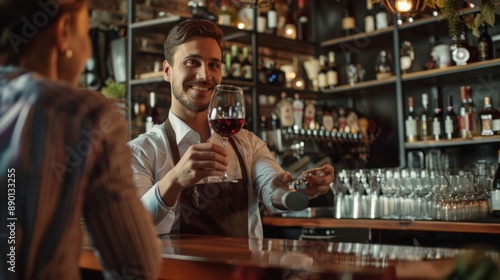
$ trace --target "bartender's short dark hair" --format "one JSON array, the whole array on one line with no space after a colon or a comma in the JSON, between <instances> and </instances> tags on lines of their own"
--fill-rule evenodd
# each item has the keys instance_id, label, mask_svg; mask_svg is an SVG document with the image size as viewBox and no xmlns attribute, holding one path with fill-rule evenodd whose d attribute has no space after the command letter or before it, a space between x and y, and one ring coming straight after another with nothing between
<instances>
[{"instance_id":1,"label":"bartender's short dark hair","mask_svg":"<svg viewBox=\"0 0 500 280\"><path fill-rule=\"evenodd\" d=\"M200 19L188 19L178 24L171 29L164 44L164 48L165 60L170 64L172 64L172 59L176 49L176 47L184 43L193 37L204 37L211 38L215 39L221 49L221 58L222 56L222 45L223 33L219 26L213 22L208 20Z\"/></svg>"}]
</instances>

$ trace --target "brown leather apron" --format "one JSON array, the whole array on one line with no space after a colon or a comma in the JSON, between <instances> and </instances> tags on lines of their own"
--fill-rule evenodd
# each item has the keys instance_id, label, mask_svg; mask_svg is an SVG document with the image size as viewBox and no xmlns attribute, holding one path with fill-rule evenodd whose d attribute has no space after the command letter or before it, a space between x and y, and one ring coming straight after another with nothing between
<instances>
[{"instance_id":1,"label":"brown leather apron","mask_svg":"<svg viewBox=\"0 0 500 280\"><path fill-rule=\"evenodd\" d=\"M228 138L238 158L242 175L242 179L238 179L236 183L215 183L199 184L185 188L180 195L180 233L212 235L235 236L248 237L248 178L244 162L239 152L233 139ZM168 118L164 124L175 165L179 162L180 158L179 152L174 131Z\"/></svg>"}]
</instances>

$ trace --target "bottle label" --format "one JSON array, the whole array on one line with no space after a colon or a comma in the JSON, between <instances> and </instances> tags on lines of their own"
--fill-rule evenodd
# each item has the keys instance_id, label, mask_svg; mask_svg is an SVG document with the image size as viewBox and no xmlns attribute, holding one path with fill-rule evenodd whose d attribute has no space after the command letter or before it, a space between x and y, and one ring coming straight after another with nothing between
<instances>
[{"instance_id":1,"label":"bottle label","mask_svg":"<svg viewBox=\"0 0 500 280\"><path fill-rule=\"evenodd\" d=\"M328 132L332 131L334 127L334 123L333 116L329 115L324 115L323 118L323 125Z\"/></svg>"},{"instance_id":2,"label":"bottle label","mask_svg":"<svg viewBox=\"0 0 500 280\"><path fill-rule=\"evenodd\" d=\"M329 86L334 86L338 84L338 73L335 71L328 71L327 74L327 82Z\"/></svg>"},{"instance_id":3,"label":"bottle label","mask_svg":"<svg viewBox=\"0 0 500 280\"><path fill-rule=\"evenodd\" d=\"M433 135L435 139L439 139L441 134L441 124L438 119L434 119L433 124L432 122Z\"/></svg>"},{"instance_id":4,"label":"bottle label","mask_svg":"<svg viewBox=\"0 0 500 280\"><path fill-rule=\"evenodd\" d=\"M365 17L365 32L373 32L375 29L375 21L373 16L370 15Z\"/></svg>"},{"instance_id":5,"label":"bottle label","mask_svg":"<svg viewBox=\"0 0 500 280\"><path fill-rule=\"evenodd\" d=\"M488 44L485 42L479 42L478 47L479 55L479 59L482 60L486 60L491 58L488 55Z\"/></svg>"},{"instance_id":6,"label":"bottle label","mask_svg":"<svg viewBox=\"0 0 500 280\"><path fill-rule=\"evenodd\" d=\"M407 138L415 138L417 135L417 122L415 119L411 118L405 121L406 130L406 134Z\"/></svg>"},{"instance_id":7,"label":"bottle label","mask_svg":"<svg viewBox=\"0 0 500 280\"><path fill-rule=\"evenodd\" d=\"M345 30L351 30L355 29L355 19L352 17L342 18L342 29Z\"/></svg>"},{"instance_id":8,"label":"bottle label","mask_svg":"<svg viewBox=\"0 0 500 280\"><path fill-rule=\"evenodd\" d=\"M494 190L490 192L491 202L491 210L494 211L500 211L500 190Z\"/></svg>"},{"instance_id":9,"label":"bottle label","mask_svg":"<svg viewBox=\"0 0 500 280\"><path fill-rule=\"evenodd\" d=\"M231 75L233 78L237 78L241 77L241 65L238 63L233 63L231 66Z\"/></svg>"},{"instance_id":10,"label":"bottle label","mask_svg":"<svg viewBox=\"0 0 500 280\"><path fill-rule=\"evenodd\" d=\"M453 132L453 122L452 120L448 115L445 120L445 133L447 134L451 134L449 135L453 134L454 130Z\"/></svg>"},{"instance_id":11,"label":"bottle label","mask_svg":"<svg viewBox=\"0 0 500 280\"><path fill-rule=\"evenodd\" d=\"M496 120L492 120L492 129L495 134L499 134L500 132L500 119L494 119Z\"/></svg>"},{"instance_id":12,"label":"bottle label","mask_svg":"<svg viewBox=\"0 0 500 280\"><path fill-rule=\"evenodd\" d=\"M387 13L383 12L380 12L376 14L376 26L377 30L380 29L387 28L388 26L388 18Z\"/></svg>"},{"instance_id":13,"label":"bottle label","mask_svg":"<svg viewBox=\"0 0 500 280\"><path fill-rule=\"evenodd\" d=\"M485 115L481 116L481 125L482 123L481 135L491 135L493 134L492 127L492 122L491 115Z\"/></svg>"},{"instance_id":14,"label":"bottle label","mask_svg":"<svg viewBox=\"0 0 500 280\"><path fill-rule=\"evenodd\" d=\"M251 80L252 78L252 66L250 65L246 65L242 67L241 72L242 77L247 80Z\"/></svg>"},{"instance_id":15,"label":"bottle label","mask_svg":"<svg viewBox=\"0 0 500 280\"><path fill-rule=\"evenodd\" d=\"M320 73L318 76L318 85L319 87L324 89L325 87L326 89L327 83L327 78L325 74L326 73Z\"/></svg>"}]
</instances>

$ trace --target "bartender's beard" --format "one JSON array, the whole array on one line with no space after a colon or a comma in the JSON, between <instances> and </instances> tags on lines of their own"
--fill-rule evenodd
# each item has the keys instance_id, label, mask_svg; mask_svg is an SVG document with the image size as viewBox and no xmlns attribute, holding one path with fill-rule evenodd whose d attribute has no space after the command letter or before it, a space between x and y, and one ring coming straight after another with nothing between
<instances>
[{"instance_id":1,"label":"bartender's beard","mask_svg":"<svg viewBox=\"0 0 500 280\"><path fill-rule=\"evenodd\" d=\"M206 111L208 108L209 104L201 104L197 106L194 102L190 102L187 98L183 97L179 92L181 92L173 88L172 89L174 97L178 100L181 105L182 105L187 109L194 112L198 112L197 113Z\"/></svg>"}]
</instances>

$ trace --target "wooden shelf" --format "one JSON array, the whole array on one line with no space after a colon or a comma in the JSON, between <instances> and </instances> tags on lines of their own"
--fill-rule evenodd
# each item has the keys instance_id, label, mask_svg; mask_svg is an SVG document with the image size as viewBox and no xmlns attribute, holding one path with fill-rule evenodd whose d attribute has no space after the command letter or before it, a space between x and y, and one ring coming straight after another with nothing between
<instances>
[{"instance_id":1,"label":"wooden shelf","mask_svg":"<svg viewBox=\"0 0 500 280\"><path fill-rule=\"evenodd\" d=\"M323 218L296 218L276 216L262 217L263 224L268 226L289 227L306 227L329 228L360 228L386 230L420 231L443 232L458 232L500 234L500 224L498 220L487 223L481 222L481 220L461 222L445 221L421 221L399 220L364 219L345 219Z\"/></svg>"},{"instance_id":2,"label":"wooden shelf","mask_svg":"<svg viewBox=\"0 0 500 280\"><path fill-rule=\"evenodd\" d=\"M500 136L478 136L471 139L464 139L460 138L447 140L433 141L419 141L411 143L405 143L405 149L422 149L435 148L452 146L471 145L485 144L496 143L500 144Z\"/></svg>"},{"instance_id":3,"label":"wooden shelf","mask_svg":"<svg viewBox=\"0 0 500 280\"><path fill-rule=\"evenodd\" d=\"M341 85L332 90L328 90L323 93L326 94L333 94L357 91L374 88L374 87L395 85L396 80L395 76L394 76L387 79L381 80L371 80L367 81L359 82L351 86L352 85Z\"/></svg>"}]
</instances>

